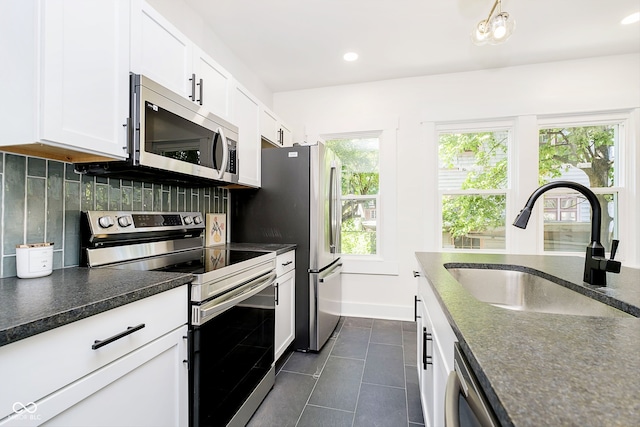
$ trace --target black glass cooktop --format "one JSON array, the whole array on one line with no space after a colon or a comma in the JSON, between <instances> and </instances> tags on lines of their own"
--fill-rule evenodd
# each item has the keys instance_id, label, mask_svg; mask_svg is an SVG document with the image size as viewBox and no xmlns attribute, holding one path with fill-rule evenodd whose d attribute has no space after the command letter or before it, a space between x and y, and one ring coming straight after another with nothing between
<instances>
[{"instance_id":1,"label":"black glass cooktop","mask_svg":"<svg viewBox=\"0 0 640 427\"><path fill-rule=\"evenodd\" d=\"M220 249L209 247L201 250L191 251L190 259L185 260L183 259L176 263L172 263L154 270L159 271L176 272L196 274L203 274L252 259L269 253L268 252L236 250L231 250L222 248Z\"/></svg>"}]
</instances>

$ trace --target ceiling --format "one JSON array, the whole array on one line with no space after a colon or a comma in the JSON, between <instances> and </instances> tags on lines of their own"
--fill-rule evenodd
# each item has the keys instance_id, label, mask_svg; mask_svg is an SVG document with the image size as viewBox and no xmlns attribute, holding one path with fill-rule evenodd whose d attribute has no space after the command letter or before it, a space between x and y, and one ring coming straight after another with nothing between
<instances>
[{"instance_id":1,"label":"ceiling","mask_svg":"<svg viewBox=\"0 0 640 427\"><path fill-rule=\"evenodd\" d=\"M194 0L185 0L210 26L236 56L242 61L274 92L416 76L458 72L561 60L631 53L640 53L640 23L623 26L619 23L624 17L640 10L640 2L635 0L503 0L502 9L517 21L515 31L506 44L475 46L470 42L471 27L487 17L494 0ZM356 51L360 58L354 62L346 62L341 58L346 51Z\"/></svg>"}]
</instances>

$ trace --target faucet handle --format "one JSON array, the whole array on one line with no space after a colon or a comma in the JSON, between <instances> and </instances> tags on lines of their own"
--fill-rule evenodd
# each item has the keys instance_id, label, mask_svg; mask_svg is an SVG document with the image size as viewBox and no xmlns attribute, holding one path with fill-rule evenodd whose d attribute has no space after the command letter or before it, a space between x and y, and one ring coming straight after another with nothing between
<instances>
[{"instance_id":1,"label":"faucet handle","mask_svg":"<svg viewBox=\"0 0 640 427\"><path fill-rule=\"evenodd\" d=\"M610 259L612 260L614 259L618 248L619 242L619 240L615 239L616 240L612 240L612 243L610 255Z\"/></svg>"}]
</instances>

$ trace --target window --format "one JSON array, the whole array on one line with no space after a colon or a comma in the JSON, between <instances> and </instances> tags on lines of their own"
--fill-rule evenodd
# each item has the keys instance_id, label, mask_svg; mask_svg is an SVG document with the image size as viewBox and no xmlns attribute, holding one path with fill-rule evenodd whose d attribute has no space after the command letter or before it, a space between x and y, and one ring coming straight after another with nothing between
<instances>
[{"instance_id":1,"label":"window","mask_svg":"<svg viewBox=\"0 0 640 427\"><path fill-rule=\"evenodd\" d=\"M542 126L539 130L539 184L560 180L574 181L589 187L598 197L602 210L601 241L605 248L610 248L611 242L617 236L617 226L616 222L618 207L619 179L620 173L616 154L619 148L622 123L617 122L609 123L592 123L573 125L567 125L555 123L551 126ZM579 193L560 188L545 194L544 209L544 251L582 252L590 241L591 221L591 210L588 201Z\"/></svg>"},{"instance_id":2,"label":"window","mask_svg":"<svg viewBox=\"0 0 640 427\"><path fill-rule=\"evenodd\" d=\"M508 128L495 127L490 129L479 131L440 128L438 132L438 157L439 163L438 180L442 225L442 249L493 250L506 250L505 230L506 226L507 194L509 185L508 174L508 152L510 133Z\"/></svg>"},{"instance_id":3,"label":"window","mask_svg":"<svg viewBox=\"0 0 640 427\"><path fill-rule=\"evenodd\" d=\"M379 252L377 233L378 229L377 210L380 203L379 198L380 181L379 172L379 137L371 137L333 139L326 141L326 145L335 152L342 163L341 185L342 189L342 213L341 250L342 254L359 255L374 255Z\"/></svg>"}]
</instances>

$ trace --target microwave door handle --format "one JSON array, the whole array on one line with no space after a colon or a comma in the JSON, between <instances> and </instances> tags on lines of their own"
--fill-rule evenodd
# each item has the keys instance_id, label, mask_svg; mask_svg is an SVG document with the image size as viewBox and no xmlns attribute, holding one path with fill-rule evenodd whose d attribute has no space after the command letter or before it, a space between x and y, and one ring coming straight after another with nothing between
<instances>
[{"instance_id":1,"label":"microwave door handle","mask_svg":"<svg viewBox=\"0 0 640 427\"><path fill-rule=\"evenodd\" d=\"M218 175L218 179L223 179L224 174L226 171L228 161L229 153L229 149L227 141L222 128L218 127L216 131L220 136L220 140L222 144L223 150L223 157L219 167ZM215 149L214 152L215 154Z\"/></svg>"}]
</instances>

